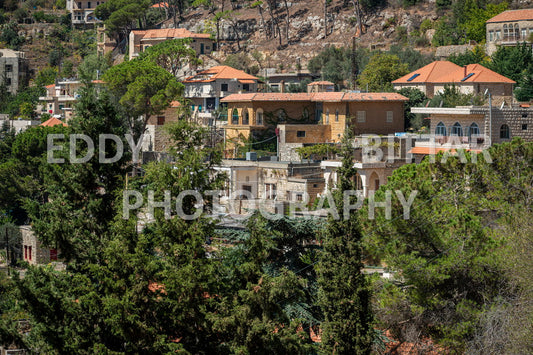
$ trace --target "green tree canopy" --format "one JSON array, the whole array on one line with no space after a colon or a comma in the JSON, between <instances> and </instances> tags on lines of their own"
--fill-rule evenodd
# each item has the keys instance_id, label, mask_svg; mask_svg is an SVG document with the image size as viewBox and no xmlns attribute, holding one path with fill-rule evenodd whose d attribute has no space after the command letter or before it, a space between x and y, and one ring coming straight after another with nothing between
<instances>
[{"instance_id":1,"label":"green tree canopy","mask_svg":"<svg viewBox=\"0 0 533 355\"><path fill-rule=\"evenodd\" d=\"M383 91L392 91L392 81L408 73L409 72L407 64L401 62L398 56L379 52L372 56L368 64L359 77L359 86L364 90L368 89L370 92Z\"/></svg>"},{"instance_id":2,"label":"green tree canopy","mask_svg":"<svg viewBox=\"0 0 533 355\"><path fill-rule=\"evenodd\" d=\"M190 47L191 39L174 39L164 41L148 48L139 56L139 59L153 62L169 72L175 77L177 77L179 70L188 65L193 68L201 64L201 60L198 59L195 50Z\"/></svg>"}]
</instances>

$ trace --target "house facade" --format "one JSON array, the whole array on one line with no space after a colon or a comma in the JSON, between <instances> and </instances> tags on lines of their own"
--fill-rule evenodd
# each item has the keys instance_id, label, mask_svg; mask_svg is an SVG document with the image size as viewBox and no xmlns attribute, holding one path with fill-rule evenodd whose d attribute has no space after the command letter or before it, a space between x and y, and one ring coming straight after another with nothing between
<instances>
[{"instance_id":1,"label":"house facade","mask_svg":"<svg viewBox=\"0 0 533 355\"><path fill-rule=\"evenodd\" d=\"M439 151L459 148L478 152L493 144L507 142L518 136L526 141L533 141L533 109L527 105L514 105L503 107L477 107L473 106L449 108L412 108L410 112L429 115L430 123L430 138L417 141L412 153L422 155L434 154Z\"/></svg>"},{"instance_id":2,"label":"house facade","mask_svg":"<svg viewBox=\"0 0 533 355\"><path fill-rule=\"evenodd\" d=\"M132 30L129 35L129 58L132 59L136 57L147 48L167 40L176 39L191 39L190 47L194 49L198 55L209 54L215 50L215 43L211 38L209 34L199 33L195 33L183 28L172 28L170 29Z\"/></svg>"},{"instance_id":3,"label":"house facade","mask_svg":"<svg viewBox=\"0 0 533 355\"><path fill-rule=\"evenodd\" d=\"M519 10L511 10L503 12L486 21L486 51L488 55L492 55L497 50L497 46L515 46L519 43L525 42L530 43L530 35L533 34L533 9L523 9Z\"/></svg>"},{"instance_id":4,"label":"house facade","mask_svg":"<svg viewBox=\"0 0 533 355\"><path fill-rule=\"evenodd\" d=\"M43 246L29 225L25 225L20 227L20 231L22 236L22 254L23 260L27 262L32 265L47 264L51 262L58 261L58 249L50 248Z\"/></svg>"},{"instance_id":5,"label":"house facade","mask_svg":"<svg viewBox=\"0 0 533 355\"><path fill-rule=\"evenodd\" d=\"M9 49L0 49L0 79L5 85L7 90L12 94L16 94L19 89L28 84L28 61L26 60L24 52L16 51Z\"/></svg>"},{"instance_id":6,"label":"house facade","mask_svg":"<svg viewBox=\"0 0 533 355\"><path fill-rule=\"evenodd\" d=\"M320 92L318 93L270 93L238 94L230 95L220 101L228 105L228 123L226 127L226 149L230 149L240 141L272 133L278 124L290 125L291 132L286 134L287 139L286 143L304 143L311 138L316 143L340 142L344 133L347 128L351 129L355 135L368 134L391 134L404 131L403 105L407 98L396 93L366 93Z\"/></svg>"},{"instance_id":7,"label":"house facade","mask_svg":"<svg viewBox=\"0 0 533 355\"><path fill-rule=\"evenodd\" d=\"M101 23L101 21L95 17L94 12L97 6L106 2L106 0L93 1L79 0L66 0L66 10L71 13L71 21L74 26L93 26L98 23Z\"/></svg>"},{"instance_id":8,"label":"house facade","mask_svg":"<svg viewBox=\"0 0 533 355\"><path fill-rule=\"evenodd\" d=\"M435 61L392 82L394 89L399 90L403 88L416 88L423 92L427 97L431 98L444 91L445 86L455 86L461 93L466 94L483 95L487 89L491 93L494 105L498 105L504 102L508 103L512 103L513 99L513 87L516 82L478 64L472 64L462 67L450 62L444 61Z\"/></svg>"},{"instance_id":9,"label":"house facade","mask_svg":"<svg viewBox=\"0 0 533 355\"><path fill-rule=\"evenodd\" d=\"M39 98L39 104L37 108L38 113L41 114L47 113L57 118L61 118L68 121L74 114L74 108L80 96L79 91L84 85L80 80L65 80L63 81L59 81L55 84L52 84L45 87L46 91L46 95ZM93 80L92 83L96 85L100 85L104 82L100 80Z\"/></svg>"},{"instance_id":10,"label":"house facade","mask_svg":"<svg viewBox=\"0 0 533 355\"><path fill-rule=\"evenodd\" d=\"M219 108L221 99L232 94L239 93L253 93L258 91L259 78L228 66L216 66L214 67L200 71L196 74L187 78L183 82L185 88L184 97L190 100L192 112L196 114L206 114L210 117L212 112Z\"/></svg>"}]
</instances>

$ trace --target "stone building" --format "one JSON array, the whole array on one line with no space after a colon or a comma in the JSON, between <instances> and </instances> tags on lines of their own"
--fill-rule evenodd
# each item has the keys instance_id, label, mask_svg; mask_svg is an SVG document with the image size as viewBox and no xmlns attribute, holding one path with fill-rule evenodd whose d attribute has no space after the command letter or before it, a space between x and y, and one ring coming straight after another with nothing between
<instances>
[{"instance_id":1,"label":"stone building","mask_svg":"<svg viewBox=\"0 0 533 355\"><path fill-rule=\"evenodd\" d=\"M489 106L480 107L470 106L450 108L412 108L410 112L429 115L430 123L430 137L424 140L417 141L412 153L423 155L433 154L439 151L460 148L478 152L493 144L507 142L518 136L526 141L533 141L533 109L528 105L512 105L514 106L487 107Z\"/></svg>"},{"instance_id":2,"label":"stone building","mask_svg":"<svg viewBox=\"0 0 533 355\"><path fill-rule=\"evenodd\" d=\"M16 51L9 49L0 49L0 79L4 84L9 92L12 94L16 94L19 89L28 84L28 61L26 60L24 52Z\"/></svg>"},{"instance_id":3,"label":"stone building","mask_svg":"<svg viewBox=\"0 0 533 355\"><path fill-rule=\"evenodd\" d=\"M174 28L172 29L161 29L139 30L132 30L129 35L129 41L128 45L129 51L129 58L132 59L136 57L147 48L156 44L172 39L191 39L191 43L190 46L195 50L198 55L209 54L215 50L215 43L211 38L209 34L201 33L195 33L183 28Z\"/></svg>"},{"instance_id":4,"label":"stone building","mask_svg":"<svg viewBox=\"0 0 533 355\"><path fill-rule=\"evenodd\" d=\"M287 143L304 143L311 139L316 143L339 142L347 128L351 129L355 135L366 134L392 134L404 131L404 118L403 105L407 98L396 93L355 93L333 92L320 92L316 93L272 93L238 94L230 95L220 101L228 105L228 123L226 127L226 149L231 152L242 140L264 136L273 135L277 124L284 124L294 132L286 134Z\"/></svg>"},{"instance_id":5,"label":"stone building","mask_svg":"<svg viewBox=\"0 0 533 355\"><path fill-rule=\"evenodd\" d=\"M486 51L488 55L492 55L496 51L498 46L515 46L519 43L526 42L531 44L530 36L533 32L533 9L523 9L519 10L511 10L503 12L486 21Z\"/></svg>"},{"instance_id":6,"label":"stone building","mask_svg":"<svg viewBox=\"0 0 533 355\"><path fill-rule=\"evenodd\" d=\"M22 252L23 260L27 262L32 265L47 264L53 261L58 261L58 250L45 247L41 243L29 225L21 226L20 229L22 236Z\"/></svg>"},{"instance_id":7,"label":"stone building","mask_svg":"<svg viewBox=\"0 0 533 355\"><path fill-rule=\"evenodd\" d=\"M472 64L462 67L450 62L444 61L435 61L396 80L392 81L394 89L398 90L404 88L416 88L423 92L427 97L431 98L444 90L445 86L455 86L461 93L466 94L483 95L487 89L492 95L494 105L498 105L503 102L512 103L513 99L513 86L516 82L478 64Z\"/></svg>"}]
</instances>

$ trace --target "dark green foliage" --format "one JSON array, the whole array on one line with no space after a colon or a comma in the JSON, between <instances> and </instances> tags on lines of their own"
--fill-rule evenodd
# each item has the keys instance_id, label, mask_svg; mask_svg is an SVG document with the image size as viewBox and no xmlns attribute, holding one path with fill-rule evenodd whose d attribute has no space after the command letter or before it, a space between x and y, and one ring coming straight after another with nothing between
<instances>
[{"instance_id":1,"label":"dark green foliage","mask_svg":"<svg viewBox=\"0 0 533 355\"><path fill-rule=\"evenodd\" d=\"M480 46L476 46L473 50L469 50L463 53L455 54L450 55L447 60L456 64L460 66L465 66L469 64L480 64L484 66L488 66L489 64L488 58L485 53L484 49Z\"/></svg>"},{"instance_id":2,"label":"dark green foliage","mask_svg":"<svg viewBox=\"0 0 533 355\"><path fill-rule=\"evenodd\" d=\"M516 100L521 101L530 101L533 97L533 63L528 65L527 70L524 70L523 75L520 81L520 86L516 88L514 92Z\"/></svg>"},{"instance_id":3,"label":"dark green foliage","mask_svg":"<svg viewBox=\"0 0 533 355\"><path fill-rule=\"evenodd\" d=\"M16 50L20 49L21 45L25 43L24 37L18 35L18 25L14 22L10 22L1 26L0 37L0 42L4 42L10 48Z\"/></svg>"},{"instance_id":4,"label":"dark green foliage","mask_svg":"<svg viewBox=\"0 0 533 355\"><path fill-rule=\"evenodd\" d=\"M434 57L430 55L425 55L411 47L406 47L398 45L392 45L387 53L397 56L402 63L407 63L409 71L413 71L418 69L430 63L434 60Z\"/></svg>"},{"instance_id":5,"label":"dark green foliage","mask_svg":"<svg viewBox=\"0 0 533 355\"><path fill-rule=\"evenodd\" d=\"M409 101L405 103L404 107L405 123L405 129L408 130L408 129L417 130L427 123L425 122L415 114L411 113L410 110L413 107L419 107L423 105L428 99L423 92L415 88L403 88L399 90L398 89L398 93L409 98Z\"/></svg>"},{"instance_id":6,"label":"dark green foliage","mask_svg":"<svg viewBox=\"0 0 533 355\"><path fill-rule=\"evenodd\" d=\"M336 83L338 85L342 85L344 81L353 81L352 54L352 50L346 47L340 48L329 46L321 52L315 57L309 61L308 66L309 71L313 73L322 73L322 79ZM357 75L363 69L368 61L368 56L365 50L361 49L357 49L355 55L355 62L357 66Z\"/></svg>"},{"instance_id":7,"label":"dark green foliage","mask_svg":"<svg viewBox=\"0 0 533 355\"><path fill-rule=\"evenodd\" d=\"M459 88L455 87L455 85L445 85L443 92L436 95L432 98L429 104L430 107L454 107L459 106L478 105L482 105L486 99L483 96L471 94L464 94L460 92Z\"/></svg>"},{"instance_id":8,"label":"dark green foliage","mask_svg":"<svg viewBox=\"0 0 533 355\"><path fill-rule=\"evenodd\" d=\"M371 294L368 282L362 271L362 234L356 211L344 212L343 192L356 190L355 177L357 172L353 165L353 153L348 137L344 137L342 156L342 166L338 171L340 180L333 194L337 210L341 219L336 220L330 215L322 238L323 248L317 270L319 290L318 297L318 302L324 314L324 320L321 324L322 334L321 348L323 353L356 354L370 354L373 340L373 316L370 301ZM349 202L354 204L355 196L350 196Z\"/></svg>"},{"instance_id":9,"label":"dark green foliage","mask_svg":"<svg viewBox=\"0 0 533 355\"><path fill-rule=\"evenodd\" d=\"M368 219L367 208L363 210L366 249L393 269L401 272L401 276L392 282L384 282L379 288L379 313L382 326L391 330L395 338L403 341L416 342L420 337L429 336L443 345L450 347L450 351L462 353L482 325L478 321L491 312L492 307L501 304L503 298L515 298L506 292L512 292L497 258L507 236L499 231L500 223L506 223L500 218L515 207L528 205L522 212L531 215L531 205L525 202L532 193L531 180L532 176L533 150L531 144L516 140L510 143L495 146L488 151L494 162L487 162L480 154L474 164L470 154L463 152L457 157L438 155L434 163L427 159L418 165L407 165L395 171L386 185L376 193L376 201L384 201L385 190L401 190L406 198L413 191L417 191L408 219L402 219L403 208L397 199L392 198L392 219L386 219L383 209L377 209L375 221ZM487 324L487 331L495 331L494 325Z\"/></svg>"},{"instance_id":10,"label":"dark green foliage","mask_svg":"<svg viewBox=\"0 0 533 355\"><path fill-rule=\"evenodd\" d=\"M454 19L449 19L444 17L439 20L436 26L434 35L432 39L432 44L434 47L459 44L461 38L463 34L459 31L457 24Z\"/></svg>"}]
</instances>

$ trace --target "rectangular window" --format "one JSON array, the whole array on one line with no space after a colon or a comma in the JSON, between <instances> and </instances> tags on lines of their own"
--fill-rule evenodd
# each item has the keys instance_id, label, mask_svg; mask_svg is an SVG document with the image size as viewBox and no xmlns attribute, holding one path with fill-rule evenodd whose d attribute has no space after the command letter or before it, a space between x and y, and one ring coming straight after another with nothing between
<instances>
[{"instance_id":1,"label":"rectangular window","mask_svg":"<svg viewBox=\"0 0 533 355\"><path fill-rule=\"evenodd\" d=\"M228 84L221 84L221 91L228 91Z\"/></svg>"},{"instance_id":2,"label":"rectangular window","mask_svg":"<svg viewBox=\"0 0 533 355\"><path fill-rule=\"evenodd\" d=\"M78 8L80 9L84 8L82 6L82 3L80 2L78 2Z\"/></svg>"},{"instance_id":3,"label":"rectangular window","mask_svg":"<svg viewBox=\"0 0 533 355\"><path fill-rule=\"evenodd\" d=\"M28 260L30 260L31 262L32 258L32 246L28 246Z\"/></svg>"},{"instance_id":4,"label":"rectangular window","mask_svg":"<svg viewBox=\"0 0 533 355\"><path fill-rule=\"evenodd\" d=\"M266 199L275 199L277 194L277 189L276 184L265 184L265 193Z\"/></svg>"},{"instance_id":5,"label":"rectangular window","mask_svg":"<svg viewBox=\"0 0 533 355\"><path fill-rule=\"evenodd\" d=\"M528 114L526 113L522 113L522 118L523 118L527 119L528 118Z\"/></svg>"},{"instance_id":6,"label":"rectangular window","mask_svg":"<svg viewBox=\"0 0 533 355\"><path fill-rule=\"evenodd\" d=\"M13 65L9 64L6 64L5 67L5 71L6 73L14 71L13 70Z\"/></svg>"},{"instance_id":7,"label":"rectangular window","mask_svg":"<svg viewBox=\"0 0 533 355\"><path fill-rule=\"evenodd\" d=\"M243 91L247 91L246 92L250 90L249 88L249 84L243 84Z\"/></svg>"},{"instance_id":8,"label":"rectangular window","mask_svg":"<svg viewBox=\"0 0 533 355\"><path fill-rule=\"evenodd\" d=\"M164 125L165 121L165 116L158 116L157 119L157 125Z\"/></svg>"},{"instance_id":9,"label":"rectangular window","mask_svg":"<svg viewBox=\"0 0 533 355\"><path fill-rule=\"evenodd\" d=\"M522 40L526 40L527 36L527 31L526 29L522 29L521 32L521 38Z\"/></svg>"},{"instance_id":10,"label":"rectangular window","mask_svg":"<svg viewBox=\"0 0 533 355\"><path fill-rule=\"evenodd\" d=\"M387 111L386 114L386 122L388 123L392 123L393 121L393 111Z\"/></svg>"},{"instance_id":11,"label":"rectangular window","mask_svg":"<svg viewBox=\"0 0 533 355\"><path fill-rule=\"evenodd\" d=\"M251 194L252 190L252 186L250 185L242 185L242 190L245 191L250 192Z\"/></svg>"},{"instance_id":12,"label":"rectangular window","mask_svg":"<svg viewBox=\"0 0 533 355\"><path fill-rule=\"evenodd\" d=\"M88 8L90 9L91 7L91 2L86 3L88 4L87 7Z\"/></svg>"},{"instance_id":13,"label":"rectangular window","mask_svg":"<svg viewBox=\"0 0 533 355\"><path fill-rule=\"evenodd\" d=\"M5 82L6 86L11 86L12 82L12 79L10 78L5 78Z\"/></svg>"},{"instance_id":14,"label":"rectangular window","mask_svg":"<svg viewBox=\"0 0 533 355\"><path fill-rule=\"evenodd\" d=\"M357 113L356 118L358 123L362 123L366 122L366 111L357 111Z\"/></svg>"},{"instance_id":15,"label":"rectangular window","mask_svg":"<svg viewBox=\"0 0 533 355\"><path fill-rule=\"evenodd\" d=\"M297 137L304 137L306 136L306 132L304 131L297 131Z\"/></svg>"},{"instance_id":16,"label":"rectangular window","mask_svg":"<svg viewBox=\"0 0 533 355\"><path fill-rule=\"evenodd\" d=\"M527 130L528 129L527 126L529 125L525 124L522 124L522 130Z\"/></svg>"},{"instance_id":17,"label":"rectangular window","mask_svg":"<svg viewBox=\"0 0 533 355\"><path fill-rule=\"evenodd\" d=\"M25 244L24 249L24 260L27 260L28 258L28 248Z\"/></svg>"},{"instance_id":18,"label":"rectangular window","mask_svg":"<svg viewBox=\"0 0 533 355\"><path fill-rule=\"evenodd\" d=\"M296 200L299 201L303 201L303 195L299 193L299 194L296 195Z\"/></svg>"},{"instance_id":19,"label":"rectangular window","mask_svg":"<svg viewBox=\"0 0 533 355\"><path fill-rule=\"evenodd\" d=\"M496 32L496 38L497 42L499 40L501 40L501 31L499 30L497 31Z\"/></svg>"},{"instance_id":20,"label":"rectangular window","mask_svg":"<svg viewBox=\"0 0 533 355\"><path fill-rule=\"evenodd\" d=\"M489 31L489 42L495 41L494 40L494 31Z\"/></svg>"},{"instance_id":21,"label":"rectangular window","mask_svg":"<svg viewBox=\"0 0 533 355\"><path fill-rule=\"evenodd\" d=\"M263 125L263 112L257 112L256 123L258 125Z\"/></svg>"}]
</instances>

